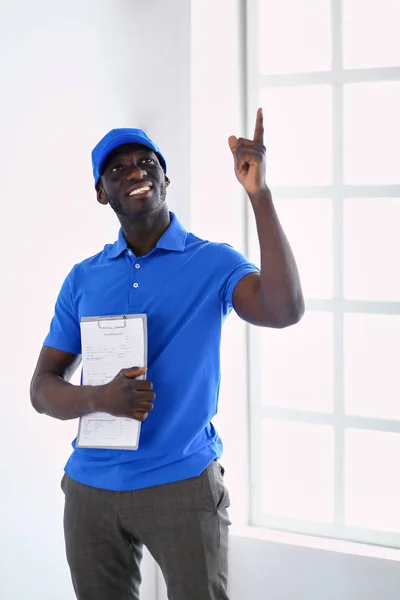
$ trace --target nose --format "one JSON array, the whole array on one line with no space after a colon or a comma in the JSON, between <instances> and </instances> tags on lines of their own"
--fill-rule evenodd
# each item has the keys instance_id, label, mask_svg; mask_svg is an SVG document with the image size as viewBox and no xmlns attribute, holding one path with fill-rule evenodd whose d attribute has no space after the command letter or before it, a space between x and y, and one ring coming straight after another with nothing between
<instances>
[{"instance_id":1,"label":"nose","mask_svg":"<svg viewBox=\"0 0 400 600\"><path fill-rule=\"evenodd\" d=\"M126 177L128 181L136 180L140 180L144 179L147 175L147 171L141 167L135 164L131 164L133 165L130 165L126 172Z\"/></svg>"}]
</instances>

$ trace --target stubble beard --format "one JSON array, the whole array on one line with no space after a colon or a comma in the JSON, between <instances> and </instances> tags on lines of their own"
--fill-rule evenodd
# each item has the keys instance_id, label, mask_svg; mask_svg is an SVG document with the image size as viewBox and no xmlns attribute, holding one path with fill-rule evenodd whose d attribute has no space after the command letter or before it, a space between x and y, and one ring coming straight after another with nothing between
<instances>
[{"instance_id":1,"label":"stubble beard","mask_svg":"<svg viewBox=\"0 0 400 600\"><path fill-rule=\"evenodd\" d=\"M108 196L107 200L110 206L117 216L122 217L139 217L140 213L136 211L132 210L128 207L123 205L117 197L113 196ZM161 206L165 202L166 198L166 185L164 181L160 185L160 190L159 197L153 206L152 212Z\"/></svg>"}]
</instances>

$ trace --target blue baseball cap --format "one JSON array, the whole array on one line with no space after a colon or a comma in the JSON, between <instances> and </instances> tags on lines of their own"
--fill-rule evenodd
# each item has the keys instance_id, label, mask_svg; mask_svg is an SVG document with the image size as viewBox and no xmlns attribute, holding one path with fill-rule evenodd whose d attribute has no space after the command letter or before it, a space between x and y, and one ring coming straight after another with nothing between
<instances>
[{"instance_id":1,"label":"blue baseball cap","mask_svg":"<svg viewBox=\"0 0 400 600\"><path fill-rule=\"evenodd\" d=\"M100 178L102 169L107 158L112 151L121 145L133 143L142 145L150 149L157 154L159 161L165 173L167 169L166 162L159 148L147 135L143 130L132 128L121 128L112 130L105 135L95 147L92 152L92 162L95 184L97 184Z\"/></svg>"}]
</instances>

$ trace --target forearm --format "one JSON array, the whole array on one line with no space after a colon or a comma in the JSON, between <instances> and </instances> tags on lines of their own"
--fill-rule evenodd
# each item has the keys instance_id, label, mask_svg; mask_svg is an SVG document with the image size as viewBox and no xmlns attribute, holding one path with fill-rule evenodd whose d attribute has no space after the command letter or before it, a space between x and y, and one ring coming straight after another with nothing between
<instances>
[{"instance_id":1,"label":"forearm","mask_svg":"<svg viewBox=\"0 0 400 600\"><path fill-rule=\"evenodd\" d=\"M71 384L55 374L44 374L38 376L32 381L30 394L32 404L37 412L62 420L70 420L101 410L100 404L101 390L102 386L79 386Z\"/></svg>"},{"instance_id":2,"label":"forearm","mask_svg":"<svg viewBox=\"0 0 400 600\"><path fill-rule=\"evenodd\" d=\"M261 291L263 304L274 316L275 320L283 326L293 324L300 320L304 312L304 302L299 274L292 250L280 223L272 200L272 196L268 188L250 197L254 212L260 247L261 267Z\"/></svg>"}]
</instances>

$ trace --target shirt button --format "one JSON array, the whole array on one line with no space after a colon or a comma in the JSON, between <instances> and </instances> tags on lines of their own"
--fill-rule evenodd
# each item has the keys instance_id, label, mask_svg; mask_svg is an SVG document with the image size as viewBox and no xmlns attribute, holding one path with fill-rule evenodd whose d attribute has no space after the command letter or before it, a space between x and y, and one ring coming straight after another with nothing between
<instances>
[{"instance_id":1,"label":"shirt button","mask_svg":"<svg viewBox=\"0 0 400 600\"><path fill-rule=\"evenodd\" d=\"M141 265L138 263L136 263L135 266L136 269L139 269Z\"/></svg>"},{"instance_id":2,"label":"shirt button","mask_svg":"<svg viewBox=\"0 0 400 600\"><path fill-rule=\"evenodd\" d=\"M133 282L133 287L136 288L138 288L139 285L136 281L134 284Z\"/></svg>"}]
</instances>

